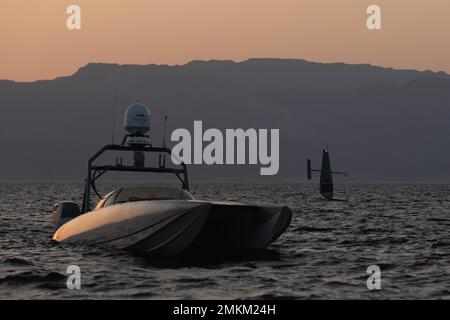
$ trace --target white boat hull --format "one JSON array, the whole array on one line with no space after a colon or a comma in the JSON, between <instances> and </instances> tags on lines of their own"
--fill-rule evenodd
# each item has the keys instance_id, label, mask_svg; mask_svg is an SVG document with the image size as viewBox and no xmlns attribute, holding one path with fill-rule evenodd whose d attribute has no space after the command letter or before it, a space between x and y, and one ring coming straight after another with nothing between
<instances>
[{"instance_id":1,"label":"white boat hull","mask_svg":"<svg viewBox=\"0 0 450 320\"><path fill-rule=\"evenodd\" d=\"M244 250L265 248L285 231L291 221L291 210L286 207L251 205L227 202L210 202L194 200L150 200L116 204L80 215L61 226L54 234L53 238L56 242L109 246L141 252L165 255L176 255L188 250L197 250L208 251L220 249L225 250Z\"/></svg>"}]
</instances>

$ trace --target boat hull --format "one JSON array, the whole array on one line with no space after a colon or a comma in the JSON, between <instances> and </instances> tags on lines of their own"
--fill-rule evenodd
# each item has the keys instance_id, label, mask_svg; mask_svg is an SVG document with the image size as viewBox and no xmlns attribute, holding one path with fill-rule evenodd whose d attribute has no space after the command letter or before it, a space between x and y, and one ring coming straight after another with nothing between
<instances>
[{"instance_id":1,"label":"boat hull","mask_svg":"<svg viewBox=\"0 0 450 320\"><path fill-rule=\"evenodd\" d=\"M106 246L146 253L165 255L177 255L189 250L211 251L218 250L238 250L261 249L266 247L280 236L290 224L291 212L289 208L283 207L244 204L229 202L212 202L193 200L153 200L131 202L116 204L81 215L63 225L55 232L53 239L61 243L88 244Z\"/></svg>"}]
</instances>

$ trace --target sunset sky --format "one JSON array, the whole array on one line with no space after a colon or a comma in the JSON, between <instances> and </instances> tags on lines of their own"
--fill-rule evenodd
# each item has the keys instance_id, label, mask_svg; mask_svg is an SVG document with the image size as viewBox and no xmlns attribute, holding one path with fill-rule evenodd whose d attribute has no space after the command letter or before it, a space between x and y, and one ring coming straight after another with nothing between
<instances>
[{"instance_id":1,"label":"sunset sky","mask_svg":"<svg viewBox=\"0 0 450 320\"><path fill-rule=\"evenodd\" d=\"M0 79L11 79L19 81L30 81L72 74L80 67L90 62L107 62L125 64L183 64L191 60L230 59L239 61L254 57L298 58L323 62L367 63L398 68L427 69L450 72L450 0L444 0L206 0L0 0L0 40L1 44ZM380 5L382 12L382 30L369 31L366 27L367 7L372 4ZM81 7L82 30L67 30L66 25L66 8L73 3Z\"/></svg>"}]
</instances>

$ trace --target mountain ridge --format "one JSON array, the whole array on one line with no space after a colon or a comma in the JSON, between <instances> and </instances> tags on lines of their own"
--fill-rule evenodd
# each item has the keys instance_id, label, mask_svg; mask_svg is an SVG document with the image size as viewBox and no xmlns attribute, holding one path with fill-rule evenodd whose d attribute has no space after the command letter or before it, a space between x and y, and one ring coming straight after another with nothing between
<instances>
[{"instance_id":1,"label":"mountain ridge","mask_svg":"<svg viewBox=\"0 0 450 320\"><path fill-rule=\"evenodd\" d=\"M311 62L295 59L267 59L257 58L238 62L226 60L196 61L177 66L151 64L147 65L124 65L104 63L90 63L68 76L33 82L0 81L0 140L3 150L0 160L0 180L83 180L86 159L103 145L111 141L115 89L118 93L116 118L121 119L124 109L133 102L147 103L152 111L152 139L157 143L162 140L162 119L169 114L169 132L176 128L192 128L193 120L203 120L204 128L280 128L280 171L275 180L305 180L304 165L305 158L312 158L316 167L320 162L321 148L329 144L333 168L350 172L352 177L369 181L440 180L450 179L450 149L447 142L450 131L450 75L439 72L391 69L363 64L353 65L341 63L332 64ZM247 179L258 180L259 166L191 166L193 180ZM115 130L116 139L122 134L121 121L117 119Z\"/></svg>"},{"instance_id":2,"label":"mountain ridge","mask_svg":"<svg viewBox=\"0 0 450 320\"><path fill-rule=\"evenodd\" d=\"M52 79L42 79L31 81L18 81L10 79L0 79L0 82L13 82L19 84L24 84L45 81L51 81L73 77L80 73L88 71L93 68L102 67L127 68L137 68L158 67L172 69L187 67L195 65L210 64L236 65L245 64L249 64L253 62L260 62L303 63L328 66L332 65L336 66L359 67L365 67L372 68L376 70L380 70L402 72L415 72L422 75L446 77L450 78L450 74L444 71L418 70L411 68L407 68L405 69L374 65L369 63L362 63L356 64L340 62L325 62L311 61L303 59L287 58L249 58L241 61L212 59L208 60L201 60L195 59L182 64L173 64L175 65L150 63L148 64L126 64L103 62L90 62L80 67L70 75L58 76Z\"/></svg>"}]
</instances>

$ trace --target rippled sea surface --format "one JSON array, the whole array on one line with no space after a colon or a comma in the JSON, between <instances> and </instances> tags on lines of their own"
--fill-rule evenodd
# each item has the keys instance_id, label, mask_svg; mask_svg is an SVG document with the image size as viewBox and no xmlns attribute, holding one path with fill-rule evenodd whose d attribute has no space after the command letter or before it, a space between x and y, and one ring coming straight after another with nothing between
<instances>
[{"instance_id":1,"label":"rippled sea surface","mask_svg":"<svg viewBox=\"0 0 450 320\"><path fill-rule=\"evenodd\" d=\"M289 205L293 211L293 220L287 232L265 251L238 257L208 257L193 260L165 259L133 255L129 253L90 247L61 246L52 243L51 205L58 200L80 200L83 186L75 184L0 184L0 299L248 299L446 299L450 298L450 184L349 184L338 185L341 198L348 198L348 202L327 202L318 197L315 184L201 184L192 186L193 195L200 199L233 200L248 202L256 201ZM381 290L369 291L366 285L367 267L374 264L381 268ZM80 265L82 279L81 290L69 290L66 285L68 265Z\"/></svg>"}]
</instances>

